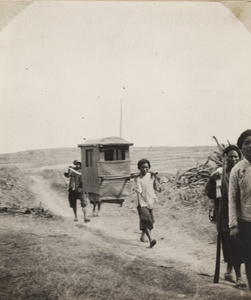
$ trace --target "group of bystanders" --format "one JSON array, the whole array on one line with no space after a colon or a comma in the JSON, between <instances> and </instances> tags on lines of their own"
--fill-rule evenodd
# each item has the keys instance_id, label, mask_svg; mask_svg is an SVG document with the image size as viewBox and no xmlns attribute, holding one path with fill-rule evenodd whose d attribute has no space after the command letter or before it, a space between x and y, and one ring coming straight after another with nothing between
<instances>
[{"instance_id":1,"label":"group of bystanders","mask_svg":"<svg viewBox=\"0 0 251 300\"><path fill-rule=\"evenodd\" d=\"M222 249L224 260L227 264L226 272L224 274L224 279L228 281L236 283L236 287L241 289L247 287L242 278L241 269L241 264L245 262L245 269L250 291L251 289L251 128L241 134L237 141L237 146L231 145L224 149L223 154L223 167L216 170L211 176L208 183L217 188L219 181L221 189L220 199L217 194L215 198L216 214L216 220L218 223L218 228L221 232ZM236 280L232 277L232 270L235 270Z\"/></svg>"}]
</instances>

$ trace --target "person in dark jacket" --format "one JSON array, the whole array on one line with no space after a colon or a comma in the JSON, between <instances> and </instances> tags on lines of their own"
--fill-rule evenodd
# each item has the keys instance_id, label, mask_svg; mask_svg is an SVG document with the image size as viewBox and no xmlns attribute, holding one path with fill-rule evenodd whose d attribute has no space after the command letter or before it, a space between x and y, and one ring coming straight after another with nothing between
<instances>
[{"instance_id":1,"label":"person in dark jacket","mask_svg":"<svg viewBox=\"0 0 251 300\"><path fill-rule=\"evenodd\" d=\"M211 188L220 187L221 189L221 195L216 196L215 203L216 211L216 220L218 220L219 203L219 199L217 196L221 196L222 204L222 223L220 228L222 236L222 249L224 260L224 262L228 264L224 276L225 281L235 282L237 288L245 288L246 286L242 278L241 271L241 265L244 261L243 258L242 249L239 241L235 241L230 238L230 230L228 225L229 221L228 204L229 179L231 170L242 157L241 153L238 147L234 145L230 145L223 151L223 155L226 156L226 163L224 171L224 177L222 176L223 172L223 168L218 168L211 176L209 180L209 185L212 184ZM234 268L236 278L236 282L233 277L232 272Z\"/></svg>"}]
</instances>

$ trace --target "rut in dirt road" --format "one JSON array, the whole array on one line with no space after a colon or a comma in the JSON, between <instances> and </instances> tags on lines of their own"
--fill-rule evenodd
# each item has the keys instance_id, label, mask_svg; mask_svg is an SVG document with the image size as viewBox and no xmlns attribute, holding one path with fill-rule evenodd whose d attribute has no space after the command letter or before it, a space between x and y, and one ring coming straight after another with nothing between
<instances>
[{"instance_id":1,"label":"rut in dirt road","mask_svg":"<svg viewBox=\"0 0 251 300\"><path fill-rule=\"evenodd\" d=\"M34 182L30 187L37 200L41 205L44 208L49 210L55 214L63 217L69 219L73 219L73 215L72 210L69 206L69 204L67 198L64 199L62 195L59 194L54 190L50 187L50 182L43 179L42 176L36 175L32 175L31 178Z\"/></svg>"},{"instance_id":2,"label":"rut in dirt road","mask_svg":"<svg viewBox=\"0 0 251 300\"><path fill-rule=\"evenodd\" d=\"M153 230L157 241L157 245L149 251L147 243L140 243L140 233L138 227L138 218L137 213L133 211L131 203L125 203L122 208L117 205L104 203L102 206L100 217L92 217L91 212L92 206L88 204L87 208L91 221L88 227L93 233L105 236L111 239L115 239L125 247L128 246L128 253L132 252L130 247L137 247L137 251L143 251L144 255L154 256L157 262L159 260L161 265L167 265L167 261L173 260L180 264L184 264L188 267L199 273L206 274L212 277L214 268L214 245L208 245L202 242L192 240L184 233L182 228L179 228L177 223L176 227L164 228L168 225L162 224L160 219ZM73 213L68 203L67 194L61 195L50 187L50 181L44 180L39 174L34 174L31 179L35 182L32 186L32 190L38 200L44 208L48 209L55 214L61 216L72 223L73 226L81 226L83 222L83 217L80 205L78 204L78 211L79 223L73 223Z\"/></svg>"}]
</instances>

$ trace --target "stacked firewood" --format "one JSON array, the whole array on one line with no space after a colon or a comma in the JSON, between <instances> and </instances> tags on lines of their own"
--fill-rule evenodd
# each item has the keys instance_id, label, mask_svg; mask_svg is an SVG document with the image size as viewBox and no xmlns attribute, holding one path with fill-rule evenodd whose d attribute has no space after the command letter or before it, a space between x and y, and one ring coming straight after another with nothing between
<instances>
[{"instance_id":1,"label":"stacked firewood","mask_svg":"<svg viewBox=\"0 0 251 300\"><path fill-rule=\"evenodd\" d=\"M177 181L177 187L181 188L182 187L197 187L205 185L213 171L217 168L222 166L223 154L223 152L225 148L224 143L220 145L216 137L212 137L214 138L216 142L218 147L218 151L214 151L214 153L208 157L207 161L202 165L192 168L188 170L182 174L178 176ZM210 164L210 162L213 162L214 164ZM229 145L231 144L228 141Z\"/></svg>"},{"instance_id":2,"label":"stacked firewood","mask_svg":"<svg viewBox=\"0 0 251 300\"><path fill-rule=\"evenodd\" d=\"M29 207L24 207L17 205L13 204L13 205L4 204L0 202L0 213L4 213L15 214L15 215L20 214L31 214L35 217L49 218L54 219L55 217L55 215L51 212L50 211L43 208L41 206L37 207L27 208Z\"/></svg>"},{"instance_id":3,"label":"stacked firewood","mask_svg":"<svg viewBox=\"0 0 251 300\"><path fill-rule=\"evenodd\" d=\"M208 164L209 158L208 161L204 164L190 169L185 172L178 177L177 183L177 187L184 187L188 186L190 187L194 187L198 186L203 185L207 182L209 177L212 172L212 167Z\"/></svg>"},{"instance_id":4,"label":"stacked firewood","mask_svg":"<svg viewBox=\"0 0 251 300\"><path fill-rule=\"evenodd\" d=\"M213 137L216 142L218 149L218 151L214 151L214 155L209 156L209 160L213 161L216 165L217 168L222 166L223 154L224 149L226 148L224 144L219 144L219 143L216 137L214 135ZM228 145L230 145L229 141L228 140Z\"/></svg>"}]
</instances>

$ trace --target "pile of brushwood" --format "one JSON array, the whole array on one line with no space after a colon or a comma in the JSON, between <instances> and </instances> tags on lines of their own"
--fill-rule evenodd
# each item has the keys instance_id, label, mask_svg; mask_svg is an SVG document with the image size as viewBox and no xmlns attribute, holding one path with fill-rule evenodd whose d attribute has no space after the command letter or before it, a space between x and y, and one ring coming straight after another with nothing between
<instances>
[{"instance_id":1,"label":"pile of brushwood","mask_svg":"<svg viewBox=\"0 0 251 300\"><path fill-rule=\"evenodd\" d=\"M15 204L11 205L4 204L0 202L0 213L15 214L30 214L35 217L39 217L46 218L55 219L55 215L51 212L50 211L43 208L41 206L29 208L30 207L23 207Z\"/></svg>"},{"instance_id":2,"label":"pile of brushwood","mask_svg":"<svg viewBox=\"0 0 251 300\"><path fill-rule=\"evenodd\" d=\"M223 156L223 152L225 148L226 148L224 144L219 144L219 143L216 137L214 135L213 139L214 138L216 142L218 147L218 151L214 151L214 153L208 157L207 161L202 165L197 166L188 170L182 174L178 176L177 181L177 187L180 188L188 187L193 188L204 186L208 180L213 171L218 168L222 166ZM229 141L227 145L230 145Z\"/></svg>"}]
</instances>

